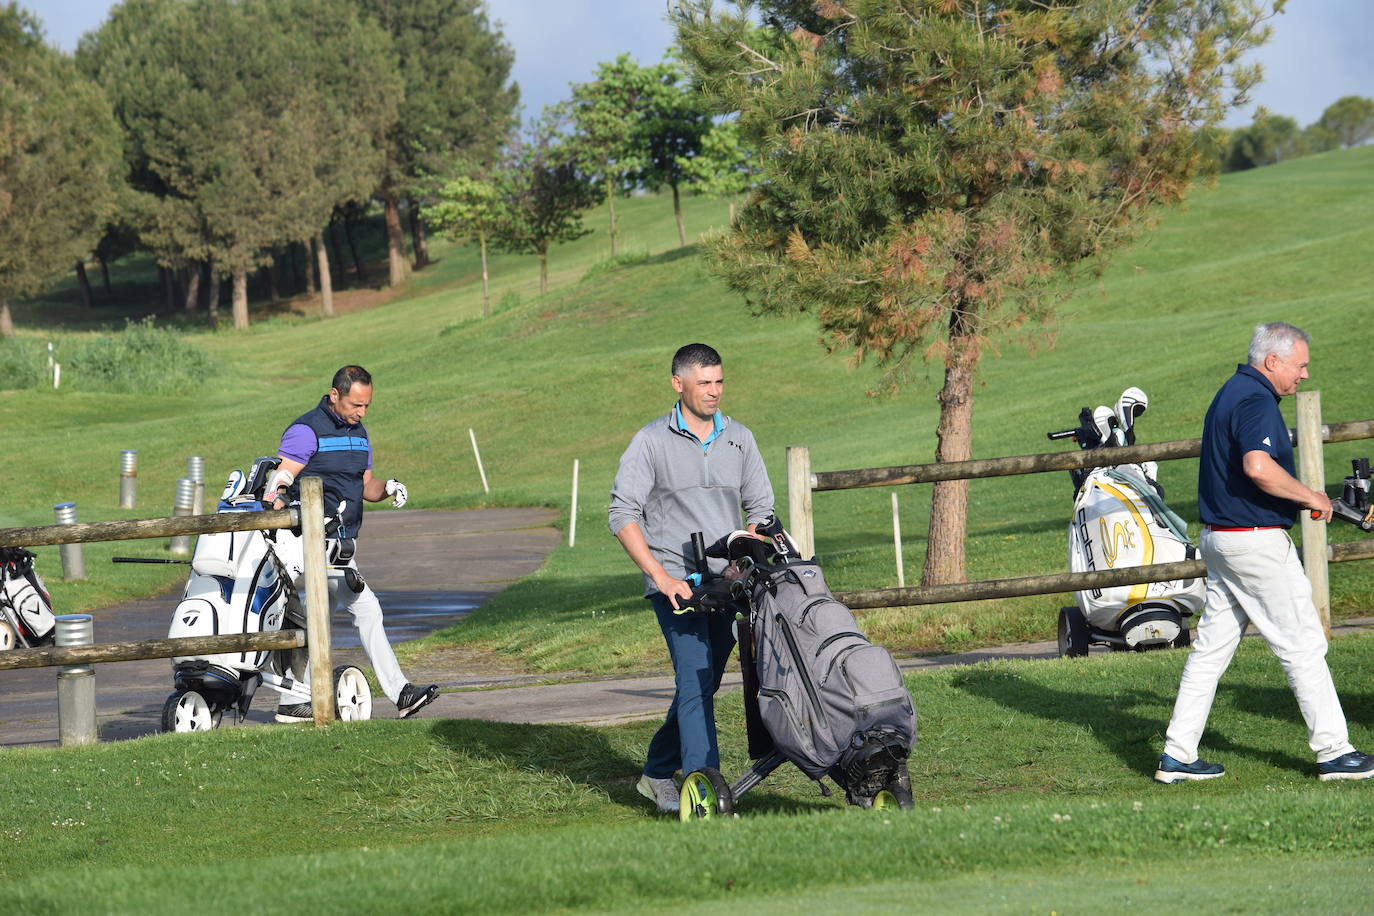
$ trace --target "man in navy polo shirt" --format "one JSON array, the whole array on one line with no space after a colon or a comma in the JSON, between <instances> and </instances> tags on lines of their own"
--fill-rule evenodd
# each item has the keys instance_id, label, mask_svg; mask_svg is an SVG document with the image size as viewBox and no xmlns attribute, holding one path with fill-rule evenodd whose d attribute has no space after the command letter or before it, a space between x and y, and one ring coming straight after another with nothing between
<instances>
[{"instance_id":1,"label":"man in navy polo shirt","mask_svg":"<svg viewBox=\"0 0 1374 916\"><path fill-rule=\"evenodd\" d=\"M393 479L384 481L373 475L370 442L362 421L372 400L372 377L361 366L348 365L335 372L330 389L315 408L298 418L284 432L278 452L280 466L268 480L264 501L280 499L282 490L290 488L286 498L298 498L298 479L303 473L321 477L326 511L332 515L342 503L341 530L330 535L356 539L363 520L362 501L378 502L391 495L394 507L403 507L408 495L405 485ZM341 586L345 579L342 570L332 570L328 580L331 600L350 613L383 692L396 704L402 719L411 716L438 696L438 686L419 687L406 681L384 631L382 608L374 592L359 577L360 592ZM309 696L284 693L276 714L277 721L291 722L312 720ZM350 558L347 564L356 571L355 561Z\"/></svg>"},{"instance_id":2,"label":"man in navy polo shirt","mask_svg":"<svg viewBox=\"0 0 1374 916\"><path fill-rule=\"evenodd\" d=\"M1331 499L1297 480L1288 429L1278 407L1281 397L1293 394L1308 375L1309 335L1288 323L1276 322L1256 327L1247 360L1219 390L1205 416L1199 474L1199 512L1204 526L1199 549L1207 570L1207 603L1186 665L1154 779L1163 783L1215 778L1225 773L1223 766L1200 759L1197 751L1219 680L1233 656L1248 624L1253 624L1280 661L1305 721L1320 780L1363 779L1374 776L1374 757L1357 751L1350 742L1345 719L1326 660L1327 641L1298 556L1288 533L1300 508L1314 511L1324 521L1331 520Z\"/></svg>"}]
</instances>

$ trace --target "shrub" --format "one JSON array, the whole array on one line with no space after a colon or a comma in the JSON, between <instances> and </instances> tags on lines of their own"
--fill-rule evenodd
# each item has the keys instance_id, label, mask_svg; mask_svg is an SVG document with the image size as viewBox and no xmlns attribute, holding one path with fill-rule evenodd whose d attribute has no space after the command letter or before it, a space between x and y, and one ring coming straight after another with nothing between
<instances>
[{"instance_id":1,"label":"shrub","mask_svg":"<svg viewBox=\"0 0 1374 916\"><path fill-rule=\"evenodd\" d=\"M51 384L51 373L48 368L46 346L39 341L23 339L0 340L0 390L10 390L34 388L41 384Z\"/></svg>"},{"instance_id":2,"label":"shrub","mask_svg":"<svg viewBox=\"0 0 1374 916\"><path fill-rule=\"evenodd\" d=\"M174 394L201 387L213 375L213 365L209 357L171 328L157 327L151 317L139 322L128 322L122 332L92 339L79 344L64 366L64 388L69 377L72 387L80 390Z\"/></svg>"}]
</instances>

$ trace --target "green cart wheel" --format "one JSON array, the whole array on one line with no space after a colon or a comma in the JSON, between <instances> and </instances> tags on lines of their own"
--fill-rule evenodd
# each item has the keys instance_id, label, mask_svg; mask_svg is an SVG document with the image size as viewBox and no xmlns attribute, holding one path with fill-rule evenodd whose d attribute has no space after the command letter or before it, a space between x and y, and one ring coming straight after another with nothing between
<instances>
[{"instance_id":1,"label":"green cart wheel","mask_svg":"<svg viewBox=\"0 0 1374 916\"><path fill-rule=\"evenodd\" d=\"M734 812L734 798L729 786L721 774L713 768L707 767L687 774L680 788L679 817L682 821L703 820L719 816L731 816Z\"/></svg>"}]
</instances>

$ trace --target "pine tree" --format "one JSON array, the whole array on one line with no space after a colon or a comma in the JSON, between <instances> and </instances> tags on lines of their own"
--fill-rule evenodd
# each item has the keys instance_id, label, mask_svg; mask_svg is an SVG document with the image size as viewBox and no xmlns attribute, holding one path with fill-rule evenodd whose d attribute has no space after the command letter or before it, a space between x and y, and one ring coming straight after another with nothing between
<instances>
[{"instance_id":1,"label":"pine tree","mask_svg":"<svg viewBox=\"0 0 1374 916\"><path fill-rule=\"evenodd\" d=\"M723 113L736 112L744 141L756 150L761 178L733 228L710 249L714 268L761 312L815 311L830 346L888 366L887 385L896 386L922 358L944 366L935 458L942 462L971 458L973 392L980 358L992 334L1045 320L1066 270L1092 263L1137 235L1157 205L1180 200L1203 164L1194 142L1199 130L1214 125L1258 73L1236 64L1240 55L1265 37L1264 8L1246 0L756 0L732 12L715 9L711 0L684 0L674 11L679 40L693 76ZM935 484L923 583L962 581L968 486L963 481Z\"/></svg>"}]
</instances>

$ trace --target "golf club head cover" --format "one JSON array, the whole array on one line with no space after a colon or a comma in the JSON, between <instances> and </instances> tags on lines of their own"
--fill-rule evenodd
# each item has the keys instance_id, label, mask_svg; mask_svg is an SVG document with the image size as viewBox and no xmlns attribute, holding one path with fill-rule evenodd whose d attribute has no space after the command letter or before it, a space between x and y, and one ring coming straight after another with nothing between
<instances>
[{"instance_id":1,"label":"golf club head cover","mask_svg":"<svg viewBox=\"0 0 1374 916\"><path fill-rule=\"evenodd\" d=\"M404 484L395 479L390 479L386 481L385 490L386 495L393 497L392 504L394 508L401 508L406 504L408 497L408 489Z\"/></svg>"}]
</instances>

